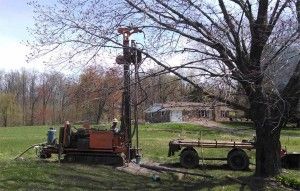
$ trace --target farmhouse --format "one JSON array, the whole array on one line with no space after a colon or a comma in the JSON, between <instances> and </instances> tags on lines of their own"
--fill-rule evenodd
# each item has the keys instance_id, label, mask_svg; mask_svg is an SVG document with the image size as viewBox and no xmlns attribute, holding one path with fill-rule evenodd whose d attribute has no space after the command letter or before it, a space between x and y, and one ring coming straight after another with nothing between
<instances>
[{"instance_id":1,"label":"farmhouse","mask_svg":"<svg viewBox=\"0 0 300 191\"><path fill-rule=\"evenodd\" d=\"M156 103L151 106L145 110L145 120L152 123L165 122L177 122L192 121L203 120L224 121L230 121L235 120L244 116L244 111L236 110L223 103L206 103L184 102L169 102L167 103Z\"/></svg>"}]
</instances>

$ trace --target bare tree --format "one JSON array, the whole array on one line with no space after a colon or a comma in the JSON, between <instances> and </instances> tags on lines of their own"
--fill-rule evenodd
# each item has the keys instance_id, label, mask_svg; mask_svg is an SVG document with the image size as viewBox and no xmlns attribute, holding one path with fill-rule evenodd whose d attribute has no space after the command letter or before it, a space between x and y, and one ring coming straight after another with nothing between
<instances>
[{"instance_id":1,"label":"bare tree","mask_svg":"<svg viewBox=\"0 0 300 191\"><path fill-rule=\"evenodd\" d=\"M40 76L40 84L38 87L38 95L41 101L41 108L40 115L42 119L42 125L46 125L47 115L48 112L47 112L48 104L51 99L53 95L53 92L55 88L56 83L56 79L55 74L42 73Z\"/></svg>"},{"instance_id":2,"label":"bare tree","mask_svg":"<svg viewBox=\"0 0 300 191\"><path fill-rule=\"evenodd\" d=\"M195 0L174 0L170 1L156 0L92 1L75 1L59 0L55 6L32 4L35 9L36 27L33 31L33 35L37 40L31 43L34 56L54 53L61 63L66 62L81 61L87 63L97 58L100 51L114 47L121 47L118 36L116 32L118 27L133 24L142 28L148 38L145 42L143 54L153 62L196 87L207 97L215 98L222 102L227 100L223 97L215 96L203 90L197 82L181 73L180 69L185 68L198 71L200 75L237 81L243 88L250 104L249 108L234 103L230 103L240 109L250 110L252 120L255 124L257 137L256 150L256 176L274 176L280 172L280 129L286 123L288 114L299 98L299 83L300 61L296 63L284 88L280 90L276 88L266 72L289 46L299 47L299 32L297 24L296 6L299 8L299 1L293 0L262 0L258 1L238 0L199 1ZM181 61L180 65L174 66L167 63L166 58L175 54L180 54L189 58ZM266 47L273 47L271 51L266 51ZM85 61L81 55L85 55Z\"/></svg>"},{"instance_id":3,"label":"bare tree","mask_svg":"<svg viewBox=\"0 0 300 191\"><path fill-rule=\"evenodd\" d=\"M26 113L27 107L27 99L28 95L27 97L28 91L28 75L26 71L24 70L26 69L22 69L21 71L20 82L20 86L19 84L20 88L21 95L22 111L22 124L25 125L26 123L27 111Z\"/></svg>"},{"instance_id":4,"label":"bare tree","mask_svg":"<svg viewBox=\"0 0 300 191\"><path fill-rule=\"evenodd\" d=\"M29 120L29 125L34 125L34 116L36 105L38 101L39 96L38 98L37 83L37 74L33 72L30 76L29 81L30 81L29 84L29 115L30 115Z\"/></svg>"},{"instance_id":5,"label":"bare tree","mask_svg":"<svg viewBox=\"0 0 300 191\"><path fill-rule=\"evenodd\" d=\"M4 127L6 127L14 123L13 121L17 118L15 116L17 113L17 106L16 102L15 97L13 94L9 93L0 93L0 112L1 120L2 122ZM11 121L12 121L12 123L8 123Z\"/></svg>"}]
</instances>

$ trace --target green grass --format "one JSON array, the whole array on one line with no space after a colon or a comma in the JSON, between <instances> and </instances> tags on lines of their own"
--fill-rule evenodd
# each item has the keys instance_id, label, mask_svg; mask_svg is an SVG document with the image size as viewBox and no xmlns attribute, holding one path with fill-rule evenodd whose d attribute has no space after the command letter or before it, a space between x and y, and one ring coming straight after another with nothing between
<instances>
[{"instance_id":1,"label":"green grass","mask_svg":"<svg viewBox=\"0 0 300 191\"><path fill-rule=\"evenodd\" d=\"M291 170L287 171L283 171L280 175L275 178L284 185L295 189L298 190L300 189L300 183L299 176L299 172L298 172L295 170Z\"/></svg>"},{"instance_id":2,"label":"green grass","mask_svg":"<svg viewBox=\"0 0 300 191\"><path fill-rule=\"evenodd\" d=\"M47 127L11 127L9 128L0 128L0 190L125 190L123 189L132 190L237 190L241 189L248 190L255 190L263 188L270 190L281 190L280 186L275 188L262 182L255 180L252 176L255 166L250 164L250 171L230 171L226 165L226 161L217 162L209 161L204 161L204 165L200 165L200 167L190 171L214 176L210 179L187 175L180 180L172 173L162 173L160 182L154 182L151 178L142 176L137 176L118 171L112 167L99 165L67 164L58 164L55 157L51 160L47 162L36 159L35 154L33 150L26 154L23 161L13 161L12 159L32 144L44 142L46 138ZM140 126L140 146L144 155L142 161L153 161L175 166L178 166L178 155L171 157L167 157L169 141L176 138L195 139L239 140L244 139L250 139L254 133L247 125L243 125L241 129L239 125L225 124L225 126L230 126L234 131L225 132L224 130L212 129L190 124L178 124L167 123L163 124L146 124ZM297 151L300 147L300 140L298 136L290 136L290 130L283 130L281 138L283 145L286 145L289 150ZM228 150L220 149L204 149L197 151L205 156L226 156ZM300 173L297 171L287 170L281 175L284 177L289 177L300 179ZM227 174L247 182L248 186L243 186L233 181L226 178ZM254 150L248 153L252 157L251 162L254 163ZM298 135L298 131L294 134Z\"/></svg>"},{"instance_id":3,"label":"green grass","mask_svg":"<svg viewBox=\"0 0 300 191\"><path fill-rule=\"evenodd\" d=\"M300 129L292 128L285 128L281 130L281 141L282 147L286 147L288 152L300 152ZM246 136L251 137L254 133L255 135L255 132L253 128L253 123L247 122L222 122L222 124L226 127L234 129L237 132L235 133L240 133L243 135L239 137L242 137Z\"/></svg>"}]
</instances>

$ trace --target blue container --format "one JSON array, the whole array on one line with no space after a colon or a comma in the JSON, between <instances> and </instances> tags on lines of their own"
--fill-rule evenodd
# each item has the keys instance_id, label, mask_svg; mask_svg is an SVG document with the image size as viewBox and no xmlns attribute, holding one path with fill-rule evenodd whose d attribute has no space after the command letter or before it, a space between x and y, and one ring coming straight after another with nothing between
<instances>
[{"instance_id":1,"label":"blue container","mask_svg":"<svg viewBox=\"0 0 300 191\"><path fill-rule=\"evenodd\" d=\"M49 128L47 135L47 143L50 144L55 144L55 139L56 139L55 135L56 131L54 128Z\"/></svg>"},{"instance_id":2,"label":"blue container","mask_svg":"<svg viewBox=\"0 0 300 191\"><path fill-rule=\"evenodd\" d=\"M141 157L142 156L138 155L136 157L136 164L140 164L141 162Z\"/></svg>"}]
</instances>

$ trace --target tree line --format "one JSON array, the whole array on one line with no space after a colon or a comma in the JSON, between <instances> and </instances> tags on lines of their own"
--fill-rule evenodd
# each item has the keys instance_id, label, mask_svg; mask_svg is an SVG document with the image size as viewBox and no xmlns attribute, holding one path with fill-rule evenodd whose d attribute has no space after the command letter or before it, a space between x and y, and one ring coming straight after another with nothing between
<instances>
[{"instance_id":1,"label":"tree line","mask_svg":"<svg viewBox=\"0 0 300 191\"><path fill-rule=\"evenodd\" d=\"M103 113L103 109L107 109L107 117L114 115L113 111L118 102L119 98L120 90L111 87L118 84L120 80L119 71L115 69L106 70L100 69L95 70L91 68L87 68L79 77L70 76L66 76L62 73L58 72L41 72L21 70L22 71L0 72L0 122L1 126L30 125L36 125L57 124L61 123L65 120L77 121L81 119L99 121ZM104 108L104 100L107 105Z\"/></svg>"},{"instance_id":2,"label":"tree line","mask_svg":"<svg viewBox=\"0 0 300 191\"><path fill-rule=\"evenodd\" d=\"M79 76L68 76L58 71L46 72L28 71L23 69L18 71L0 72L0 126L39 125L48 125L61 124L67 120L74 122L81 122L86 121L97 124L104 122L110 121L114 118L120 118L121 101L123 88L122 83L123 79L121 67L113 67L106 70L100 66L91 66L84 69ZM144 72L139 79L139 89L131 91L138 91L138 106L140 111L142 111L154 103L162 103L172 101L202 101L201 95L197 90L174 75L166 74L157 75L159 70L149 70L146 75ZM139 111L139 119L144 119L144 113Z\"/></svg>"}]
</instances>

